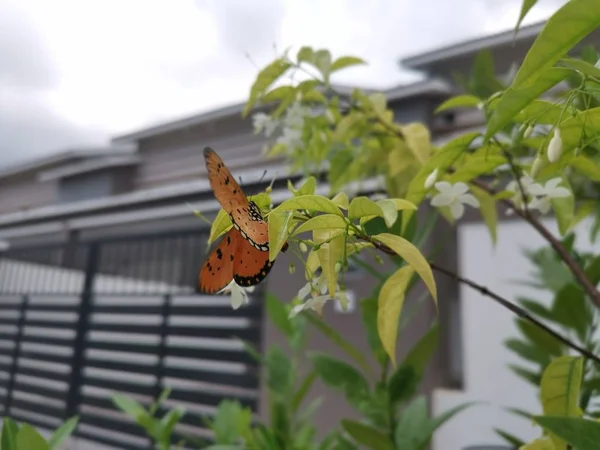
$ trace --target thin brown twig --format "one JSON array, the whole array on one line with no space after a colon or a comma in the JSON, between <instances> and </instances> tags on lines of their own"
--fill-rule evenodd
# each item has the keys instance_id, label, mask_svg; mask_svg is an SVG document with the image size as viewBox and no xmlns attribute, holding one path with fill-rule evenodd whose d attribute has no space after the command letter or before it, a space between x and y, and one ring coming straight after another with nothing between
<instances>
[{"instance_id":1,"label":"thin brown twig","mask_svg":"<svg viewBox=\"0 0 600 450\"><path fill-rule=\"evenodd\" d=\"M479 292L483 295L491 298L501 305L517 315L523 319L532 323L569 347L584 356L600 365L600 358L592 353L588 350L574 343L567 338L556 332L532 316L524 309L518 306L490 290L486 287L474 282L438 265L434 263L430 262L431 269L444 274L457 281L466 285Z\"/></svg>"},{"instance_id":2,"label":"thin brown twig","mask_svg":"<svg viewBox=\"0 0 600 450\"><path fill-rule=\"evenodd\" d=\"M478 291L483 295L491 298L502 306L541 329L580 354L600 365L600 358L588 350L578 345L550 328L535 318L524 309L497 294L486 287L459 275L432 262L429 262L430 267L434 270L452 278L459 282L467 285L473 289ZM385 245L373 240L369 235L365 235L360 238L371 243L380 250L388 254L397 255L396 252Z\"/></svg>"}]
</instances>

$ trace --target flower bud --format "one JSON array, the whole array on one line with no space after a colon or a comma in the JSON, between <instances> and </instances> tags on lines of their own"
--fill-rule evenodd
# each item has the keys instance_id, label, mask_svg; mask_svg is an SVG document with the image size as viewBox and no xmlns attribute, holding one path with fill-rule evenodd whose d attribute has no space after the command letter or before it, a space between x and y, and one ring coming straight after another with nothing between
<instances>
[{"instance_id":1,"label":"flower bud","mask_svg":"<svg viewBox=\"0 0 600 450\"><path fill-rule=\"evenodd\" d=\"M429 176L426 178L424 186L425 186L425 189L428 189L432 187L436 181L438 176L438 170L437 168L432 172L431 172Z\"/></svg>"},{"instance_id":2,"label":"flower bud","mask_svg":"<svg viewBox=\"0 0 600 450\"><path fill-rule=\"evenodd\" d=\"M290 274L294 274L295 272L295 265L292 263L290 263L289 268L289 272Z\"/></svg>"},{"instance_id":3,"label":"flower bud","mask_svg":"<svg viewBox=\"0 0 600 450\"><path fill-rule=\"evenodd\" d=\"M555 128L554 134L552 138L549 143L547 152L548 160L551 162L556 162L560 157L562 153L562 141L560 135L560 128Z\"/></svg>"},{"instance_id":4,"label":"flower bud","mask_svg":"<svg viewBox=\"0 0 600 450\"><path fill-rule=\"evenodd\" d=\"M525 130L523 136L523 138L528 139L531 134L533 130L533 126L531 125L529 125Z\"/></svg>"},{"instance_id":5,"label":"flower bud","mask_svg":"<svg viewBox=\"0 0 600 450\"><path fill-rule=\"evenodd\" d=\"M299 244L299 248L301 252L306 253L308 251L308 247L307 246L304 242L300 242Z\"/></svg>"},{"instance_id":6,"label":"flower bud","mask_svg":"<svg viewBox=\"0 0 600 450\"><path fill-rule=\"evenodd\" d=\"M384 264L384 262L382 258L378 255L375 255L374 257L376 261L380 264Z\"/></svg>"},{"instance_id":7,"label":"flower bud","mask_svg":"<svg viewBox=\"0 0 600 450\"><path fill-rule=\"evenodd\" d=\"M534 178L536 177L543 166L543 159L538 156L536 156L531 168L531 177Z\"/></svg>"},{"instance_id":8,"label":"flower bud","mask_svg":"<svg viewBox=\"0 0 600 450\"><path fill-rule=\"evenodd\" d=\"M341 271L341 264L338 260L338 263L337 261L334 267L335 272L338 273Z\"/></svg>"}]
</instances>

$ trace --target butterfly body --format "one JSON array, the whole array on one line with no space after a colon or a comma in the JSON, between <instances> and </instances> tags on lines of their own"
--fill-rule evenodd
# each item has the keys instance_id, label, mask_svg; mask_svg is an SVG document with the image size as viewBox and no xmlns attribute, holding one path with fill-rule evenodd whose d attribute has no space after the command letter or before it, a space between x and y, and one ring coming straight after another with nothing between
<instances>
[{"instance_id":1,"label":"butterfly body","mask_svg":"<svg viewBox=\"0 0 600 450\"><path fill-rule=\"evenodd\" d=\"M217 246L211 253L199 272L198 283L200 290L207 293L215 293L226 287L233 279L239 285L245 287L253 286L261 282L268 275L274 263L269 258L268 224L264 219L258 206L247 198L238 184L219 156L209 148L204 148L204 155L210 184L216 198L224 209L229 215L233 226L223 237ZM285 243L281 251L287 250L289 244Z\"/></svg>"}]
</instances>

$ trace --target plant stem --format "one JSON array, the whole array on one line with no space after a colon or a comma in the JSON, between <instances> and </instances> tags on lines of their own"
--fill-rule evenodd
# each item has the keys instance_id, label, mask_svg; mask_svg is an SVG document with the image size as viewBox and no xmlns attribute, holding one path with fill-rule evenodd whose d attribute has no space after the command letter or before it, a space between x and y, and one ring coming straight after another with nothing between
<instances>
[{"instance_id":1,"label":"plant stem","mask_svg":"<svg viewBox=\"0 0 600 450\"><path fill-rule=\"evenodd\" d=\"M491 291L486 287L479 284L469 279L463 277L447 269L441 267L434 263L430 262L431 269L444 274L452 278L461 283L465 284L483 295L491 298L498 303L520 317L532 323L569 347L584 356L600 365L600 358L584 348L576 344L565 337L554 331L531 315L527 311L495 293Z\"/></svg>"},{"instance_id":2,"label":"plant stem","mask_svg":"<svg viewBox=\"0 0 600 450\"><path fill-rule=\"evenodd\" d=\"M573 275L593 301L598 308L600 308L600 291L597 290L595 285L588 279L583 269L569 253L559 240L555 238L551 232L535 217L526 210L525 211L518 208L509 199L502 199L501 202L506 206L514 211L518 215L532 225L534 229L548 241L548 242L558 254L570 270ZM472 183L492 195L496 194L495 190L490 187L486 184L477 180L473 180Z\"/></svg>"}]
</instances>

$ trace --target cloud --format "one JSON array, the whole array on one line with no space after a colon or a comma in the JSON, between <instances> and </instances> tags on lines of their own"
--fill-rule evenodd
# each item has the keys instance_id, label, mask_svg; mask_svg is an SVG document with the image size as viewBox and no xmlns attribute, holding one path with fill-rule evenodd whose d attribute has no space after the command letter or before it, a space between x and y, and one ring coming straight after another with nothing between
<instances>
[{"instance_id":1,"label":"cloud","mask_svg":"<svg viewBox=\"0 0 600 450\"><path fill-rule=\"evenodd\" d=\"M54 151L63 146L106 144L110 136L245 99L258 69L286 48L296 49L304 45L330 49L334 55L355 54L368 60L369 66L356 68L335 77L334 82L383 87L413 79L410 74L401 71L397 64L399 57L411 55L454 42L513 27L522 0L457 0L450 2L435 0L380 0L372 2L357 0L181 0L174 2L159 0L52 0L3 0L0 4L0 51L6 56L0 68L0 150L26 156ZM531 20L546 16L564 1L548 0L533 8Z\"/></svg>"}]
</instances>

